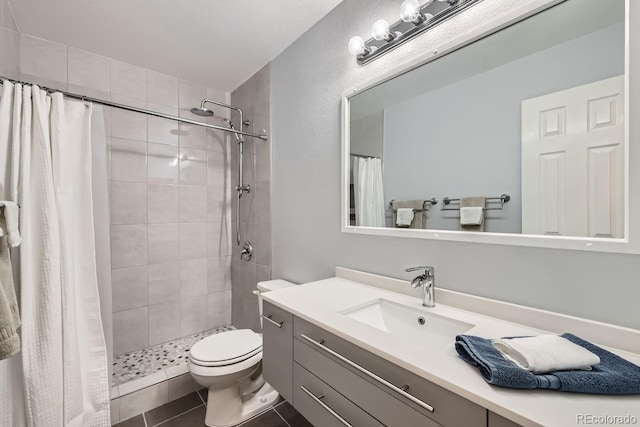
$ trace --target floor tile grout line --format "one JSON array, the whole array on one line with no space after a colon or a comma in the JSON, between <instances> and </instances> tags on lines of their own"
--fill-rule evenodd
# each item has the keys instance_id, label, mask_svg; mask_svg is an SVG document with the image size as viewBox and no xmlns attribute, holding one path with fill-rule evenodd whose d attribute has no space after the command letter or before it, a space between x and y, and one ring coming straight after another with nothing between
<instances>
[{"instance_id":1,"label":"floor tile grout line","mask_svg":"<svg viewBox=\"0 0 640 427\"><path fill-rule=\"evenodd\" d=\"M275 407L274 406L274 411L285 423L288 427L292 427L291 426L285 418L277 411Z\"/></svg>"},{"instance_id":2,"label":"floor tile grout line","mask_svg":"<svg viewBox=\"0 0 640 427\"><path fill-rule=\"evenodd\" d=\"M259 413L243 421L239 424L238 424L234 427L239 427L244 425L258 418L272 410L273 410L273 407L268 407L270 408L266 409Z\"/></svg>"},{"instance_id":3,"label":"floor tile grout line","mask_svg":"<svg viewBox=\"0 0 640 427\"><path fill-rule=\"evenodd\" d=\"M200 392L200 390L196 390L196 393L202 402L204 406L205 404L205 407L207 403L202 396ZM208 393L208 390L207 391Z\"/></svg>"},{"instance_id":4,"label":"floor tile grout line","mask_svg":"<svg viewBox=\"0 0 640 427\"><path fill-rule=\"evenodd\" d=\"M165 423L181 416L185 414L195 410L201 407L206 406L204 405L199 405L197 406L192 408L181 413L164 420L152 426L147 426L149 427L153 427L160 426Z\"/></svg>"}]
</instances>

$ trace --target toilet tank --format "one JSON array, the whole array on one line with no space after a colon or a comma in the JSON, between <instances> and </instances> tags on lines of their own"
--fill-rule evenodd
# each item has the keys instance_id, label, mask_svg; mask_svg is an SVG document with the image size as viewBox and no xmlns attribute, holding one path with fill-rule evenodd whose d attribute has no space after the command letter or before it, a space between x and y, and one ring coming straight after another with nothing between
<instances>
[{"instance_id":1,"label":"toilet tank","mask_svg":"<svg viewBox=\"0 0 640 427\"><path fill-rule=\"evenodd\" d=\"M263 320L262 318L263 310L263 303L261 295L263 292L267 292L285 288L295 286L297 285L293 283L285 280L279 279L274 280L264 281L257 283L257 291L254 292L258 295L259 303L259 308L260 320L261 328Z\"/></svg>"}]
</instances>

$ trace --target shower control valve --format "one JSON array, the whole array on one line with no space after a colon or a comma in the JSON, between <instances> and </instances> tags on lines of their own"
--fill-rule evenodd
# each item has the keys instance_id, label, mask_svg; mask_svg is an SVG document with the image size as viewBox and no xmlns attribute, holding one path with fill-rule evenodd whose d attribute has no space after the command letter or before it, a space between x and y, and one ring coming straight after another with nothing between
<instances>
[{"instance_id":1,"label":"shower control valve","mask_svg":"<svg viewBox=\"0 0 640 427\"><path fill-rule=\"evenodd\" d=\"M252 244L248 241L245 241L240 255L242 260L246 261L250 261L253 255L253 248Z\"/></svg>"},{"instance_id":2,"label":"shower control valve","mask_svg":"<svg viewBox=\"0 0 640 427\"><path fill-rule=\"evenodd\" d=\"M236 191L242 193L240 194L247 192L245 193L250 193L250 185L246 184L248 185L237 186L235 187Z\"/></svg>"}]
</instances>

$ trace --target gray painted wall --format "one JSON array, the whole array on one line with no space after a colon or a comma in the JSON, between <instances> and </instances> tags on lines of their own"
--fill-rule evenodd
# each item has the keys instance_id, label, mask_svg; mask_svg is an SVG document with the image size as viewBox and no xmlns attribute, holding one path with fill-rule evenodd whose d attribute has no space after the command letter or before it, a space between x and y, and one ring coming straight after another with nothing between
<instances>
[{"instance_id":1,"label":"gray painted wall","mask_svg":"<svg viewBox=\"0 0 640 427\"><path fill-rule=\"evenodd\" d=\"M624 74L624 24L619 24L545 50L424 94L386 109L384 128L384 192L386 204L392 199L423 199L483 195L496 198L505 192L513 197L502 211L486 211L485 232L521 233L521 104L524 100ZM440 211L441 204L430 210L427 229L459 230L459 211ZM464 49L452 54L464 57ZM598 52L598 61L593 60L593 52Z\"/></svg>"},{"instance_id":2,"label":"gray painted wall","mask_svg":"<svg viewBox=\"0 0 640 427\"><path fill-rule=\"evenodd\" d=\"M340 230L340 99L342 94L365 81L381 74L425 51L431 51L474 25L482 24L532 0L485 0L465 13L464 19L453 19L363 68L358 66L345 47L350 36L368 34L371 23L380 18L393 22L397 19L398 3L384 0L346 0L281 54L271 65L271 110L273 131L272 212L273 277L287 279L300 283L333 276L335 266L343 266L404 279L413 277L403 272L406 267L425 264L436 266L437 285L444 288L640 329L638 306L640 298L640 256L535 248L344 234Z\"/></svg>"},{"instance_id":3,"label":"gray painted wall","mask_svg":"<svg viewBox=\"0 0 640 427\"><path fill-rule=\"evenodd\" d=\"M350 129L351 153L367 156L376 157L383 157L384 127L384 111L380 111L361 118L355 119L350 121Z\"/></svg>"}]
</instances>

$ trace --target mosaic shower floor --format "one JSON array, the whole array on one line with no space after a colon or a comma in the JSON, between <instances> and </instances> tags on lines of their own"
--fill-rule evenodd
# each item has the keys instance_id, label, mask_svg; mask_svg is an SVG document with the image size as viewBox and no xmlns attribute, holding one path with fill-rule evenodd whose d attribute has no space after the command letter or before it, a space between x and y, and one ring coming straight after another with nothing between
<instances>
[{"instance_id":1,"label":"mosaic shower floor","mask_svg":"<svg viewBox=\"0 0 640 427\"><path fill-rule=\"evenodd\" d=\"M127 382L147 376L170 367L179 365L187 361L190 349L196 342L208 336L218 333L236 329L230 325L206 331L147 348L119 355L115 357L113 363L112 386L114 387Z\"/></svg>"}]
</instances>

